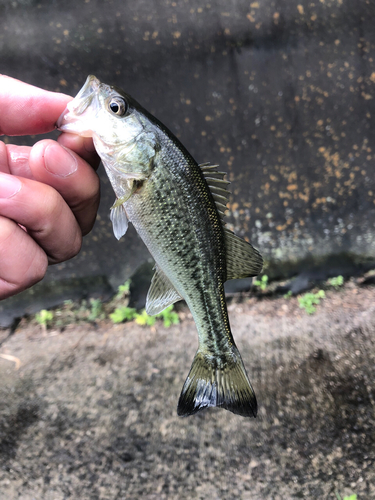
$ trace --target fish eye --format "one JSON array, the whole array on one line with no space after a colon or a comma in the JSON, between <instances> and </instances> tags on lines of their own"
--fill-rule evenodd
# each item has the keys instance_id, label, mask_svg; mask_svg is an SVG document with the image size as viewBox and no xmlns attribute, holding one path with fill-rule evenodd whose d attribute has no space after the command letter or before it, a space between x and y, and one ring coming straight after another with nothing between
<instances>
[{"instance_id":1,"label":"fish eye","mask_svg":"<svg viewBox=\"0 0 375 500\"><path fill-rule=\"evenodd\" d=\"M109 103L109 108L112 112L118 116L122 116L126 114L127 108L127 104L124 99L118 98L112 98L110 102Z\"/></svg>"}]
</instances>

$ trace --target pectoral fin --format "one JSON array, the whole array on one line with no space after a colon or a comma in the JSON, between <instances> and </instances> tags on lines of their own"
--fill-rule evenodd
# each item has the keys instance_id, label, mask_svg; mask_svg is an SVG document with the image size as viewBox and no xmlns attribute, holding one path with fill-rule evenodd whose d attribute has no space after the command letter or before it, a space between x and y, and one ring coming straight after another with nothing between
<instances>
[{"instance_id":1,"label":"pectoral fin","mask_svg":"<svg viewBox=\"0 0 375 500\"><path fill-rule=\"evenodd\" d=\"M227 271L227 280L234 279L238 279L250 277L258 275L261 271L263 266L263 260L260 254L251 244L240 238L226 228L224 228L226 249Z\"/></svg>"},{"instance_id":2,"label":"pectoral fin","mask_svg":"<svg viewBox=\"0 0 375 500\"><path fill-rule=\"evenodd\" d=\"M118 240L126 233L128 226L128 220L125 211L124 207L115 203L110 212L110 218L112 222L114 234Z\"/></svg>"},{"instance_id":3,"label":"pectoral fin","mask_svg":"<svg viewBox=\"0 0 375 500\"><path fill-rule=\"evenodd\" d=\"M162 270L156 266L154 275L152 279L150 288L147 295L145 308L148 315L154 315L159 313L172 304L182 299L172 284Z\"/></svg>"},{"instance_id":4,"label":"pectoral fin","mask_svg":"<svg viewBox=\"0 0 375 500\"><path fill-rule=\"evenodd\" d=\"M128 221L126 213L123 204L126 203L136 190L138 185L136 181L133 178L131 186L123 196L117 199L111 208L110 217L113 225L113 229L115 236L118 240L126 233L128 226Z\"/></svg>"}]
</instances>

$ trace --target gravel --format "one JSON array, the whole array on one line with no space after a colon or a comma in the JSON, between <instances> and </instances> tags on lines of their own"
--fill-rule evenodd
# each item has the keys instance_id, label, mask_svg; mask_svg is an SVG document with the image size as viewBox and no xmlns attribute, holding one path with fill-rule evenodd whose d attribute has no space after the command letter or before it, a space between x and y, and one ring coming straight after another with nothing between
<instances>
[{"instance_id":1,"label":"gravel","mask_svg":"<svg viewBox=\"0 0 375 500\"><path fill-rule=\"evenodd\" d=\"M229 306L232 329L258 397L259 411L257 419L246 419L218 409L210 409L183 420L175 415L178 398L197 346L196 330L189 312L182 307L181 324L165 329L160 322L154 327L142 327L132 323L113 325L106 321L95 324L72 325L62 330L47 330L23 321L14 334L8 337L5 330L0 331L0 498L29 500L98 499L235 499L250 500L307 498L336 500L336 492L343 496L356 493L359 499L375 498L374 345L375 318L374 287L360 287L353 280L338 291L328 291L314 316L308 316L299 306L296 298L248 298L232 301ZM17 359L22 363L17 370Z\"/></svg>"}]
</instances>

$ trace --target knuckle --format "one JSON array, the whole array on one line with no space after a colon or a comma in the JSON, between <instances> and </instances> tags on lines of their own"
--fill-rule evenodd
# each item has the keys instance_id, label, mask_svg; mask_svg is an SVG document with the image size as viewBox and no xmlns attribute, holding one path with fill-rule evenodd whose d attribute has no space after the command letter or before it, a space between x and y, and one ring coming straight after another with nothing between
<instances>
[{"instance_id":1,"label":"knuckle","mask_svg":"<svg viewBox=\"0 0 375 500\"><path fill-rule=\"evenodd\" d=\"M85 208L91 210L96 210L98 208L100 196L100 188L99 179L95 173L95 181L91 182L91 186L87 186L85 191L81 193L81 198L77 204L77 208L81 209L81 210Z\"/></svg>"},{"instance_id":2,"label":"knuckle","mask_svg":"<svg viewBox=\"0 0 375 500\"><path fill-rule=\"evenodd\" d=\"M43 279L46 273L48 265L48 260L46 254L43 252L37 252L34 259L30 265L30 286L34 285Z\"/></svg>"},{"instance_id":3,"label":"knuckle","mask_svg":"<svg viewBox=\"0 0 375 500\"><path fill-rule=\"evenodd\" d=\"M63 201L58 193L48 186L43 186L39 191L38 196L39 196L31 210L29 226L34 234L41 237L50 233L54 226L59 223L59 221L63 208Z\"/></svg>"},{"instance_id":4,"label":"knuckle","mask_svg":"<svg viewBox=\"0 0 375 500\"><path fill-rule=\"evenodd\" d=\"M4 298L9 297L26 289L40 281L46 273L48 262L46 254L34 240L22 229L17 224L10 220L0 216L0 298Z\"/></svg>"},{"instance_id":5,"label":"knuckle","mask_svg":"<svg viewBox=\"0 0 375 500\"><path fill-rule=\"evenodd\" d=\"M73 242L70 248L70 254L69 258L73 258L74 257L80 252L82 244L82 235L80 231L77 231Z\"/></svg>"},{"instance_id":6,"label":"knuckle","mask_svg":"<svg viewBox=\"0 0 375 500\"><path fill-rule=\"evenodd\" d=\"M45 191L43 202L41 205L39 216L39 225L41 226L41 230L45 231L49 231L52 225L58 222L62 212L63 208L63 201L60 195L54 189L49 189Z\"/></svg>"},{"instance_id":7,"label":"knuckle","mask_svg":"<svg viewBox=\"0 0 375 500\"><path fill-rule=\"evenodd\" d=\"M54 251L52 256L50 256L50 263L53 264L63 262L73 258L80 252L82 244L82 235L77 224L77 228L73 235L67 240L63 248L58 248L60 249Z\"/></svg>"}]
</instances>

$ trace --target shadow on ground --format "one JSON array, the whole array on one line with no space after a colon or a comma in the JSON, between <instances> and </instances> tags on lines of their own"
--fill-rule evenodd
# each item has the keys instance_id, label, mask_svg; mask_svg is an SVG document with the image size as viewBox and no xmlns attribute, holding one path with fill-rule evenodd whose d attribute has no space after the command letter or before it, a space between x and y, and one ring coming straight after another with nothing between
<instances>
[{"instance_id":1,"label":"shadow on ground","mask_svg":"<svg viewBox=\"0 0 375 500\"><path fill-rule=\"evenodd\" d=\"M100 499L237 499L250 500L308 498L325 499L357 493L359 499L375 498L374 441L375 310L373 287L358 288L352 281L340 292L330 291L314 316L308 316L299 307L296 299L247 299L242 303L231 302L230 311L233 330L258 396L259 414L257 419L245 419L221 410L213 409L185 419L176 416L177 400L196 348L196 330L188 312L180 325L165 329L160 325L155 328L143 328L133 323L116 326L109 324L71 326L64 331L44 331L26 324L3 342L0 353L15 356L23 363L18 371L9 359L0 358L0 497L25 500Z\"/></svg>"}]
</instances>

